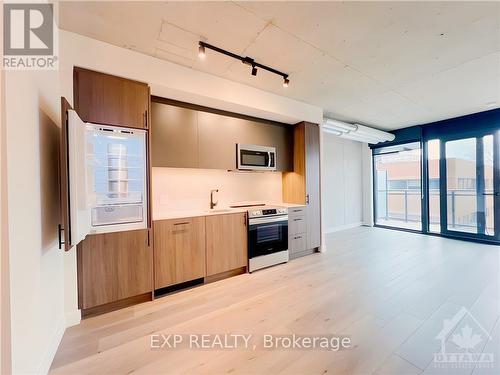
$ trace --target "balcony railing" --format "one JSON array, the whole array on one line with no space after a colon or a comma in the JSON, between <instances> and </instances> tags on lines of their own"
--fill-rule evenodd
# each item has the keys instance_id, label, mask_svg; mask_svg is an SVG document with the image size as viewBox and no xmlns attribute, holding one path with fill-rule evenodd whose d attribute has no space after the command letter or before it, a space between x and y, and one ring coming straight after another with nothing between
<instances>
[{"instance_id":1,"label":"balcony railing","mask_svg":"<svg viewBox=\"0 0 500 375\"><path fill-rule=\"evenodd\" d=\"M421 194L420 190L414 189L391 189L387 190L378 190L377 203L377 221L393 222L393 224L404 223L406 227L418 227L414 223L421 223ZM448 228L454 230L477 233L477 230L477 194L475 189L454 189L448 191ZM431 225L440 225L439 201L440 193L438 189L429 189L429 196L430 205L437 201L438 206L430 209L431 213L429 223ZM485 214L486 228L486 234L494 234L493 219L493 208L487 205ZM486 190L485 194L490 194L494 191Z\"/></svg>"}]
</instances>

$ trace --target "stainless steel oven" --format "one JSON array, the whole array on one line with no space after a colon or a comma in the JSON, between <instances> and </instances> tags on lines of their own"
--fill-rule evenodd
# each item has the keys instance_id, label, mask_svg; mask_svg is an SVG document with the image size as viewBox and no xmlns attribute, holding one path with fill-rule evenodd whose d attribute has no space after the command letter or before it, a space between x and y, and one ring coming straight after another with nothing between
<instances>
[{"instance_id":1,"label":"stainless steel oven","mask_svg":"<svg viewBox=\"0 0 500 375\"><path fill-rule=\"evenodd\" d=\"M288 261L289 257L288 248L288 213L287 209L282 207L272 208L263 207L263 208L248 210L248 238L249 272Z\"/></svg>"},{"instance_id":2,"label":"stainless steel oven","mask_svg":"<svg viewBox=\"0 0 500 375\"><path fill-rule=\"evenodd\" d=\"M276 151L275 147L271 147L255 145L251 145L237 144L237 169L242 170L261 170L276 171Z\"/></svg>"}]
</instances>

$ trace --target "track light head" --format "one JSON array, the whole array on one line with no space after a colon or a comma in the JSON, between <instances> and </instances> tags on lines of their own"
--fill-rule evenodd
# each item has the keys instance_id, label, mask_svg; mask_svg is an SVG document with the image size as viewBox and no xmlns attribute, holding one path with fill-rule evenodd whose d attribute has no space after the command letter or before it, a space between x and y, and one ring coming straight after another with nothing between
<instances>
[{"instance_id":1,"label":"track light head","mask_svg":"<svg viewBox=\"0 0 500 375\"><path fill-rule=\"evenodd\" d=\"M256 76L257 74L257 68L254 66L252 66L252 70L251 72L252 76Z\"/></svg>"},{"instance_id":2,"label":"track light head","mask_svg":"<svg viewBox=\"0 0 500 375\"><path fill-rule=\"evenodd\" d=\"M286 88L289 86L289 79L285 77L284 76L283 87Z\"/></svg>"},{"instance_id":3,"label":"track light head","mask_svg":"<svg viewBox=\"0 0 500 375\"><path fill-rule=\"evenodd\" d=\"M198 55L200 59L204 59L206 55L205 51L205 47L204 45L200 43L199 46L199 50Z\"/></svg>"}]
</instances>

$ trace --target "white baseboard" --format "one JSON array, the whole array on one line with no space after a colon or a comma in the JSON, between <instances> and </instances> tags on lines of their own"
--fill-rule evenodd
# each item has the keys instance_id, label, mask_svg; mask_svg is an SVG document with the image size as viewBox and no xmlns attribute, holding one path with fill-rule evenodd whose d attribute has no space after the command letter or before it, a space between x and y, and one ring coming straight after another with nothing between
<instances>
[{"instance_id":1,"label":"white baseboard","mask_svg":"<svg viewBox=\"0 0 500 375\"><path fill-rule=\"evenodd\" d=\"M81 311L77 309L77 310L71 312L67 312L65 315L65 320L66 324L65 327L68 328L72 326L78 325L81 321Z\"/></svg>"},{"instance_id":2,"label":"white baseboard","mask_svg":"<svg viewBox=\"0 0 500 375\"><path fill-rule=\"evenodd\" d=\"M43 358L37 370L37 374L48 374L54 358L65 331L65 318L66 317L62 316L58 319L58 323L50 341L47 346L47 349Z\"/></svg>"},{"instance_id":3,"label":"white baseboard","mask_svg":"<svg viewBox=\"0 0 500 375\"><path fill-rule=\"evenodd\" d=\"M356 222L358 223L353 223L339 226L331 227L326 229L325 233L332 233L349 229L355 228L363 225L363 223L361 222Z\"/></svg>"}]
</instances>

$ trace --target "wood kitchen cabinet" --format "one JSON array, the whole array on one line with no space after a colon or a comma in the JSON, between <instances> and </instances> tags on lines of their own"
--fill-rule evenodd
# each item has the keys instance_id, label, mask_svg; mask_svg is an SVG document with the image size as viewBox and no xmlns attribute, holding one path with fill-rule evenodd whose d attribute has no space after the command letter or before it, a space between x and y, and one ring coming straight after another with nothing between
<instances>
[{"instance_id":1,"label":"wood kitchen cabinet","mask_svg":"<svg viewBox=\"0 0 500 375\"><path fill-rule=\"evenodd\" d=\"M305 205L306 236L306 245L307 249L314 249L319 247L321 243L321 221L320 198L320 160L319 125L305 122L302 122L294 126L294 147L293 172L283 174L283 198L285 202Z\"/></svg>"},{"instance_id":2,"label":"wood kitchen cabinet","mask_svg":"<svg viewBox=\"0 0 500 375\"><path fill-rule=\"evenodd\" d=\"M149 120L149 113L150 91L149 86L145 83L136 81L77 67L75 67L73 73L73 81L74 107L83 121L101 124L138 128L148 128Z\"/></svg>"},{"instance_id":3,"label":"wood kitchen cabinet","mask_svg":"<svg viewBox=\"0 0 500 375\"><path fill-rule=\"evenodd\" d=\"M103 305L148 293L150 299L153 287L152 282L152 252L149 229L90 235L77 245L79 302L79 308L83 309L83 315L97 306Z\"/></svg>"},{"instance_id":4,"label":"wood kitchen cabinet","mask_svg":"<svg viewBox=\"0 0 500 375\"><path fill-rule=\"evenodd\" d=\"M157 97L153 97L151 118L152 124L152 167L169 167L215 169L232 170L236 169L236 143L276 147L277 155L277 171L291 171L293 166L291 153L292 139L292 126L225 112Z\"/></svg>"},{"instance_id":5,"label":"wood kitchen cabinet","mask_svg":"<svg viewBox=\"0 0 500 375\"><path fill-rule=\"evenodd\" d=\"M248 259L247 248L247 222L246 213L235 213L233 214L214 215L206 217L206 270L207 276L215 275L247 266Z\"/></svg>"},{"instance_id":6,"label":"wood kitchen cabinet","mask_svg":"<svg viewBox=\"0 0 500 375\"><path fill-rule=\"evenodd\" d=\"M156 102L151 102L151 115L152 121L151 130L153 135L152 140L152 165L156 167L198 168L198 143L197 112L191 109L175 106L168 105Z\"/></svg>"},{"instance_id":7,"label":"wood kitchen cabinet","mask_svg":"<svg viewBox=\"0 0 500 375\"><path fill-rule=\"evenodd\" d=\"M161 288L201 278L205 276L205 217L194 217L188 218L155 221L153 225L154 235L154 260L155 274L154 281L155 289Z\"/></svg>"}]
</instances>

